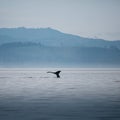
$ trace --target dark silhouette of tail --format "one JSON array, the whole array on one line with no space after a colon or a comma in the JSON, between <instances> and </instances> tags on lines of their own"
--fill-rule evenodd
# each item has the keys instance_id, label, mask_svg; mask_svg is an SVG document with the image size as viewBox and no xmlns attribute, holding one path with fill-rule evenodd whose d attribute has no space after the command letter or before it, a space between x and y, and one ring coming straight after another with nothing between
<instances>
[{"instance_id":1,"label":"dark silhouette of tail","mask_svg":"<svg viewBox=\"0 0 120 120\"><path fill-rule=\"evenodd\" d=\"M55 72L46 72L48 73L52 73L56 75L58 79L59 77L60 79L60 75L59 75L61 71L57 71Z\"/></svg>"}]
</instances>

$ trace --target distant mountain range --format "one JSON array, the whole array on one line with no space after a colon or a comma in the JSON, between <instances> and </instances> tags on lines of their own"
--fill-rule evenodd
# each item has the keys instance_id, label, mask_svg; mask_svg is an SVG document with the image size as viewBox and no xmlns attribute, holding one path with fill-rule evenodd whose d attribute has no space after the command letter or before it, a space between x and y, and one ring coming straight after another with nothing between
<instances>
[{"instance_id":1,"label":"distant mountain range","mask_svg":"<svg viewBox=\"0 0 120 120\"><path fill-rule=\"evenodd\" d=\"M19 28L0 28L0 66L3 67L50 67L54 66L57 67L120 67L120 42L119 40L115 41L109 41L101 39L86 38L70 34L63 33L57 30L55 30L51 28L40 28L36 29L32 28L27 28L21 27Z\"/></svg>"}]
</instances>

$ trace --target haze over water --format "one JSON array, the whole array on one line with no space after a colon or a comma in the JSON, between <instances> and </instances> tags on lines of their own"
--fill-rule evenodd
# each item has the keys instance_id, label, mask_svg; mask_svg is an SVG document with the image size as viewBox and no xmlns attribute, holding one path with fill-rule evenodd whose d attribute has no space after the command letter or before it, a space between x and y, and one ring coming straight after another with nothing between
<instances>
[{"instance_id":1,"label":"haze over water","mask_svg":"<svg viewBox=\"0 0 120 120\"><path fill-rule=\"evenodd\" d=\"M49 69L1 69L0 72L0 120L57 120L120 120L120 94L119 96L120 90L120 69L74 69L62 69L61 78L57 78L52 74L47 74L48 70L54 71L59 69L55 68Z\"/></svg>"}]
</instances>

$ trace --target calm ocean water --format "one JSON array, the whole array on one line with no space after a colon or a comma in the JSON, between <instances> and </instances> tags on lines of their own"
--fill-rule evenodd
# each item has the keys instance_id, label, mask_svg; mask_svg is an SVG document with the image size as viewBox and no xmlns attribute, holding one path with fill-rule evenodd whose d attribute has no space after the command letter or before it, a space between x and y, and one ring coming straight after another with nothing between
<instances>
[{"instance_id":1,"label":"calm ocean water","mask_svg":"<svg viewBox=\"0 0 120 120\"><path fill-rule=\"evenodd\" d=\"M45 69L0 69L0 120L120 120L120 69L74 69L62 69L61 78L56 78L56 76L52 74L48 74L47 71L60 70L55 68L49 69Z\"/></svg>"}]
</instances>

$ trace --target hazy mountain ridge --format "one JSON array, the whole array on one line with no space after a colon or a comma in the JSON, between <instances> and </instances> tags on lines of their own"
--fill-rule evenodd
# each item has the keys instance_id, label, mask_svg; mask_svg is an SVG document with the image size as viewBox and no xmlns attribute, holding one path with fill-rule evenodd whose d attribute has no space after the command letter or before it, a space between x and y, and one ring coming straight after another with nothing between
<instances>
[{"instance_id":1,"label":"hazy mountain ridge","mask_svg":"<svg viewBox=\"0 0 120 120\"><path fill-rule=\"evenodd\" d=\"M108 47L112 46L120 48L120 41L108 41L100 39L86 38L85 38L78 36L70 34L66 34L61 32L57 30L55 30L51 28L35 28L37 29L31 28L27 28L21 27L19 28L0 28L0 45L3 44L13 42L27 42L40 43L47 46L70 46L74 47L78 46L93 47Z\"/></svg>"},{"instance_id":2,"label":"hazy mountain ridge","mask_svg":"<svg viewBox=\"0 0 120 120\"><path fill-rule=\"evenodd\" d=\"M107 41L99 39L82 38L82 37L77 36L69 34L66 34L50 28L33 29L19 28L1 28L0 31L0 66L29 66L33 67L35 66L39 67L44 66L46 67L51 66L70 66L85 67L89 66L94 67L100 66L105 67L105 66L110 67L108 66L116 67L120 67L120 41Z\"/></svg>"}]
</instances>

